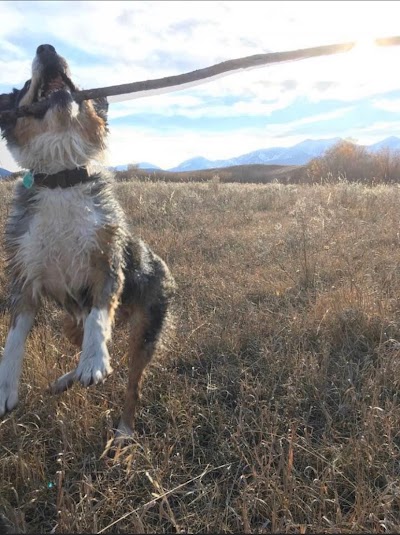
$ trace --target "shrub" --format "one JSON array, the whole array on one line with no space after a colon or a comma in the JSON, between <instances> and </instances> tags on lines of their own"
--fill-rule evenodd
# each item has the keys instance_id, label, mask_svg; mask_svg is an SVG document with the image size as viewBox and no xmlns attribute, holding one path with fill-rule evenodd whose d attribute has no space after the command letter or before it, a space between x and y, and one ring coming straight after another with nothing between
<instances>
[{"instance_id":1,"label":"shrub","mask_svg":"<svg viewBox=\"0 0 400 535\"><path fill-rule=\"evenodd\" d=\"M306 181L310 183L321 182L336 182L342 180L355 181L371 185L377 183L400 182L400 152L385 148L373 153L368 151L364 146L358 145L353 140L341 140L327 150L322 157L312 159L307 167L306 174Z\"/></svg>"}]
</instances>

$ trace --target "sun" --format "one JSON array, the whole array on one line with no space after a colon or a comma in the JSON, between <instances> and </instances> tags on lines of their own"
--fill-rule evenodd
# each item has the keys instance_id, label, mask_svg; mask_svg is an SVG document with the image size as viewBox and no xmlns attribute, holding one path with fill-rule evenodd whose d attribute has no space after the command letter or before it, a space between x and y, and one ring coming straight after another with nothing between
<instances>
[{"instance_id":1,"label":"sun","mask_svg":"<svg viewBox=\"0 0 400 535\"><path fill-rule=\"evenodd\" d=\"M383 83L385 80L393 83L394 71L394 67L398 62L400 58L400 46L390 46L393 45L400 45L400 37L392 37L383 39L374 37L367 37L363 36L355 40L354 47L342 57L342 61L340 65L341 76L351 80L358 81L361 87L371 84L375 86L378 79Z\"/></svg>"},{"instance_id":2,"label":"sun","mask_svg":"<svg viewBox=\"0 0 400 535\"><path fill-rule=\"evenodd\" d=\"M350 53L353 59L357 61L366 61L375 63L376 59L382 56L382 47L378 46L375 38L371 38L361 37L355 41L355 44Z\"/></svg>"}]
</instances>

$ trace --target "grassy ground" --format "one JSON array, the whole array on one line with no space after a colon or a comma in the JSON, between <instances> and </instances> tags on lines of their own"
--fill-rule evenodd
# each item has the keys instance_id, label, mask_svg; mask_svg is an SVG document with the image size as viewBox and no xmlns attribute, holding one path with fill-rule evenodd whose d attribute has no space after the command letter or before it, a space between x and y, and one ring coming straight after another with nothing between
<instances>
[{"instance_id":1,"label":"grassy ground","mask_svg":"<svg viewBox=\"0 0 400 535\"><path fill-rule=\"evenodd\" d=\"M286 184L309 183L320 182L320 180L310 180L308 176L308 167L304 165L299 166L264 164L254 164L252 165L240 165L223 168L217 168L182 172L174 172L159 170L134 169L129 169L125 171L116 171L115 176L117 181L131 180L135 178L141 181L154 181L186 183L189 182L201 182L218 181L221 183L256 183L267 184L276 181Z\"/></svg>"},{"instance_id":2,"label":"grassy ground","mask_svg":"<svg viewBox=\"0 0 400 535\"><path fill-rule=\"evenodd\" d=\"M59 312L47 306L28 342L18 409L0 423L0 508L15 529L27 532L55 533L214 532L400 532L400 305L400 188L393 186L370 188L346 184L316 186L132 183L118 184L118 195L138 233L168 262L179 284L175 335L147 371L135 443L112 460L101 456L118 417L126 382L125 332L116 332L112 346L114 373L104 385L87 389L76 386L58 398L45 395L48 383L69 369L78 356L61 336ZM2 231L13 185L4 184L0 192L2 199L0 231ZM5 340L9 315L4 311L0 319L1 343ZM3 270L0 265L0 304L6 301Z\"/></svg>"}]
</instances>

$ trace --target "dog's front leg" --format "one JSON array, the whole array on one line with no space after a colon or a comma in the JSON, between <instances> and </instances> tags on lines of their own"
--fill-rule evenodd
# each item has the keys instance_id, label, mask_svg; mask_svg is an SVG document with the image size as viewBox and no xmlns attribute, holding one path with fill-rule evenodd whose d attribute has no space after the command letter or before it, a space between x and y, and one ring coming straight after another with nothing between
<instances>
[{"instance_id":1,"label":"dog's front leg","mask_svg":"<svg viewBox=\"0 0 400 535\"><path fill-rule=\"evenodd\" d=\"M122 267L122 257L120 229L115 225L106 225L98 230L97 234L98 246L92 253L91 289L92 305L90 312L85 320L81 356L76 372L75 378L85 386L103 382L112 371L107 343L110 340L115 311L119 303L119 298L123 288L124 278Z\"/></svg>"},{"instance_id":2,"label":"dog's front leg","mask_svg":"<svg viewBox=\"0 0 400 535\"><path fill-rule=\"evenodd\" d=\"M89 277L91 309L85 318L83 324L83 337L76 317L69 329L74 343L82 339L82 350L79 363L76 369L65 374L52 384L49 390L53 393L60 393L69 388L76 381L80 381L82 385L87 386L103 382L112 371L107 344L111 337L111 333L115 312L118 306L124 282L124 277L122 266L116 261L122 259L122 252L118 250L119 239L118 227L104 227L98 232L99 247L93 254L93 261L92 270Z\"/></svg>"},{"instance_id":3,"label":"dog's front leg","mask_svg":"<svg viewBox=\"0 0 400 535\"><path fill-rule=\"evenodd\" d=\"M31 306L20 306L19 303L11 315L11 326L5 344L3 356L0 365L0 417L14 408L18 402L18 391L26 340L35 318L36 309Z\"/></svg>"},{"instance_id":4,"label":"dog's front leg","mask_svg":"<svg viewBox=\"0 0 400 535\"><path fill-rule=\"evenodd\" d=\"M112 371L107 344L111 337L112 317L108 307L99 308L95 307L91 310L84 323L84 331L81 357L76 372L75 377L85 386L102 382Z\"/></svg>"},{"instance_id":5,"label":"dog's front leg","mask_svg":"<svg viewBox=\"0 0 400 535\"><path fill-rule=\"evenodd\" d=\"M94 307L83 321L84 328L82 337L81 328L76 319L70 321L69 330L70 340L82 348L80 360L78 367L58 378L49 388L49 392L53 394L59 394L68 389L78 380L85 386L102 382L112 371L109 360L109 355L107 347L107 343L110 339L113 316L113 311L112 307Z\"/></svg>"}]
</instances>

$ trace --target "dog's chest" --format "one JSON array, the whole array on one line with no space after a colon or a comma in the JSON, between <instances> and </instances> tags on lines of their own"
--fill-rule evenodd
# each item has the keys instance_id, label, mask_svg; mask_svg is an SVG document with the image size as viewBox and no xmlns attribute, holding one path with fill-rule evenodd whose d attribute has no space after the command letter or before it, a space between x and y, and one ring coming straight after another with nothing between
<instances>
[{"instance_id":1,"label":"dog's chest","mask_svg":"<svg viewBox=\"0 0 400 535\"><path fill-rule=\"evenodd\" d=\"M103 218L100 210L94 199L87 194L84 185L71 188L50 190L44 187L36 196L36 208L29 224L28 231L21 237L18 250L18 262L23 271L23 278L32 285L33 294L39 294L44 290L62 302L66 295L73 295L86 286L90 272L92 255L97 246L97 234L103 223Z\"/></svg>"}]
</instances>

